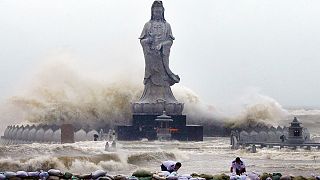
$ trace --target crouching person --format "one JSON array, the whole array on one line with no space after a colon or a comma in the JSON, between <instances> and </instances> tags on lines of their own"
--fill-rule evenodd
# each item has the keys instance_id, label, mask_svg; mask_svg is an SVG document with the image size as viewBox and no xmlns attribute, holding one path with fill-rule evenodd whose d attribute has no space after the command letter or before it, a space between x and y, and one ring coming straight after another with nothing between
<instances>
[{"instance_id":1,"label":"crouching person","mask_svg":"<svg viewBox=\"0 0 320 180\"><path fill-rule=\"evenodd\" d=\"M183 165L179 162L169 161L164 161L161 165L161 171L167 171L171 173L175 171L175 172L179 170L178 169Z\"/></svg>"},{"instance_id":2,"label":"crouching person","mask_svg":"<svg viewBox=\"0 0 320 180\"><path fill-rule=\"evenodd\" d=\"M232 160L232 163L230 171L232 173L237 173L235 174L240 175L246 172L246 170L244 162L242 161L241 160L238 156L233 162Z\"/></svg>"}]
</instances>

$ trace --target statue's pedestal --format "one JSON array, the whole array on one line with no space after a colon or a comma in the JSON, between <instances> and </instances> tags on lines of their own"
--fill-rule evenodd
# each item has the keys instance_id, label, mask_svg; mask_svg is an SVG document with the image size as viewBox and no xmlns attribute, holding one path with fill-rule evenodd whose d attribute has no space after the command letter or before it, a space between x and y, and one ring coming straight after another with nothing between
<instances>
[{"instance_id":1,"label":"statue's pedestal","mask_svg":"<svg viewBox=\"0 0 320 180\"><path fill-rule=\"evenodd\" d=\"M138 140L143 138L147 138L149 140L157 140L157 130L159 125L155 119L160 115L133 115L132 124L131 126L118 126L118 140ZM191 125L186 125L186 115L170 115L173 121L169 123L171 134L171 139L183 141L203 141L203 126Z\"/></svg>"},{"instance_id":2,"label":"statue's pedestal","mask_svg":"<svg viewBox=\"0 0 320 180\"><path fill-rule=\"evenodd\" d=\"M169 85L165 86L160 86L153 84L151 80L148 80L146 84L145 85L143 93L141 97L138 101L131 104L132 109L132 113L136 115L161 115L165 110L167 114L174 115L182 115L183 107L184 109L184 104L177 101L174 96Z\"/></svg>"},{"instance_id":3,"label":"statue's pedestal","mask_svg":"<svg viewBox=\"0 0 320 180\"><path fill-rule=\"evenodd\" d=\"M118 140L138 140L143 138L147 138L149 140L154 140L158 139L157 134L161 128L160 122L156 120L158 116L167 114L171 117L172 121L168 122L168 128L171 134L171 139L185 141L203 141L203 126L196 126L186 125L186 115L182 115L184 104L177 101L174 97L169 86L167 89L166 87L162 94L158 87L153 89L146 86L145 90L142 96L139 101L131 104L133 114L131 126L118 126Z\"/></svg>"}]
</instances>

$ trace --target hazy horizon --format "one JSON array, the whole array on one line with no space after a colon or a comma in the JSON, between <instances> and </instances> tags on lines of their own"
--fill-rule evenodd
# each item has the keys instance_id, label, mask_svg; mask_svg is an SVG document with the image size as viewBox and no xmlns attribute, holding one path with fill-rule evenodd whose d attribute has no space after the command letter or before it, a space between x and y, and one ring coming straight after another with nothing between
<instances>
[{"instance_id":1,"label":"hazy horizon","mask_svg":"<svg viewBox=\"0 0 320 180\"><path fill-rule=\"evenodd\" d=\"M313 0L253 1L245 0L241 1L225 0L221 1L203 0L201 2L188 0L169 1L163 0L165 8L165 18L170 23L176 39L171 50L170 66L173 71L181 77L181 85L193 90L205 103L214 105L225 104L231 104L247 94L256 93L271 97L285 107L320 107L320 85L318 81L320 74L319 68L320 64L320 26L319 15L320 1ZM62 0L52 1L34 0L30 1L9 0L0 2L0 47L1 51L0 56L1 61L0 70L0 101L14 95L32 81L33 77L48 61L52 63L66 60L71 67L77 69L82 76L95 76L100 79L118 77L133 79L142 83L144 66L144 60L142 50L138 38L142 30L144 23L150 19L150 8L153 1L149 0L96 1L74 0L66 1Z\"/></svg>"}]
</instances>

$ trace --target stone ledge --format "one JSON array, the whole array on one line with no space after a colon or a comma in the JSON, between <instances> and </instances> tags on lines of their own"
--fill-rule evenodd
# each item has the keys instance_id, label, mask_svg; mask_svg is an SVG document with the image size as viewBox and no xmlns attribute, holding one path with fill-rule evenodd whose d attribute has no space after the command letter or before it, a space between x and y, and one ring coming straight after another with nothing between
<instances>
[{"instance_id":1,"label":"stone ledge","mask_svg":"<svg viewBox=\"0 0 320 180\"><path fill-rule=\"evenodd\" d=\"M178 103L180 102L174 103L144 103L136 102L131 104L133 114L138 115L160 115L165 111L170 115L181 115L184 107L184 103Z\"/></svg>"}]
</instances>

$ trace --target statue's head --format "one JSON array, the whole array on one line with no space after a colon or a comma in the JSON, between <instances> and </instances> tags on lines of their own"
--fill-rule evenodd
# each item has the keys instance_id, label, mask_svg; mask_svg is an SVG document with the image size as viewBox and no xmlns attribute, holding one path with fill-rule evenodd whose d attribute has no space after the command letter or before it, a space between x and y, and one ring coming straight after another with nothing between
<instances>
[{"instance_id":1,"label":"statue's head","mask_svg":"<svg viewBox=\"0 0 320 180\"><path fill-rule=\"evenodd\" d=\"M161 20L165 21L164 14L164 8L162 2L163 1L159 1L157 0L153 2L151 10L151 20Z\"/></svg>"}]
</instances>

